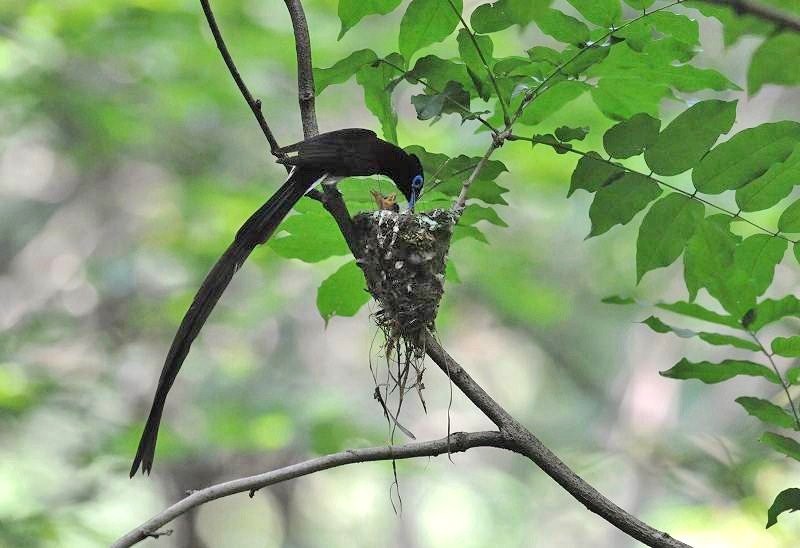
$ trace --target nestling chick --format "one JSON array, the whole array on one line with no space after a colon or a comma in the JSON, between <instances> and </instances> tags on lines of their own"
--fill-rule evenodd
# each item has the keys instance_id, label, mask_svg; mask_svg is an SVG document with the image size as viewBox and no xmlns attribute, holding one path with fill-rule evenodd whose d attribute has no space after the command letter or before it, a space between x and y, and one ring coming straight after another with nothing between
<instances>
[{"instance_id":1,"label":"nestling chick","mask_svg":"<svg viewBox=\"0 0 800 548\"><path fill-rule=\"evenodd\" d=\"M399 205L397 202L397 197L396 193L391 193L387 196L384 196L380 191L370 190L371 193L377 205L379 210L388 210L396 212L399 212Z\"/></svg>"}]
</instances>

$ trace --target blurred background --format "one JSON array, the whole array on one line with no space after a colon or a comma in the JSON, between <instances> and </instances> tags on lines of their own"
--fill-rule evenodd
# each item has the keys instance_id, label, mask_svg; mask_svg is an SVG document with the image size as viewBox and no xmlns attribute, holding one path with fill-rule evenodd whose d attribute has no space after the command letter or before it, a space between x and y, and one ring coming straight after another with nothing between
<instances>
[{"instance_id":1,"label":"blurred background","mask_svg":"<svg viewBox=\"0 0 800 548\"><path fill-rule=\"evenodd\" d=\"M169 398L152 476L128 479L128 471L169 343L198 285L240 224L282 182L285 172L272 161L263 137L223 65L195 0L20 0L0 3L0 547L102 547L182 496L186 490L271 469L340 449L385 444L390 431L373 394L370 362L378 353L369 305L354 317L323 321L315 306L317 286L348 258L344 256L312 264L283 259L266 246L258 249L239 273L196 342ZM600 298L619 293L651 300L685 298L679 265L652 273L634 290L636 223L589 241L588 195L564 199L575 159L512 142L496 154L511 169L498 180L510 189L500 213L511 227L482 226L491 244L462 239L452 251L461 282L448 285L437 325L444 345L492 395L589 482L631 513L695 546L796 547L800 524L792 515L765 532L766 511L777 492L796 483L798 470L757 444L761 426L732 401L737 395L772 396L774 388L749 379L710 386L659 377L681 357L713 359L721 357L695 341L652 333L639 323L650 311L601 305ZM494 449L478 449L465 454L397 463L402 512L395 514L392 466L386 462L349 466L208 504L169 526L175 533L143 546L332 547L633 546L637 544L585 509L528 461ZM282 145L301 139L289 16L280 0L231 0L214 3L219 23L240 69ZM315 66L329 66L355 49L370 47L385 55L395 49L401 9L386 17L368 17L339 42L336 0L307 0ZM434 152L482 154L488 137L451 116L434 125L417 121L409 99L415 88L404 84L395 93L401 145L419 144ZM406 402L401 422L423 440L445 435L450 391L446 378L431 364L425 379L428 414L413 397ZM719 23L700 17L704 49L697 64L718 68L744 88L747 63L759 40L748 36L724 50ZM353 81L327 90L316 102L322 131L348 126L380 127L363 105L361 89ZM798 90L768 86L752 99L740 92L738 129L771 120L800 117ZM563 124L594 128L583 148L598 147L606 121L586 97L544 124L543 133ZM550 41L533 26L493 34L497 52L510 55ZM490 423L456 392L449 412L453 431L489 428ZM796 288L798 268L787 260L778 269L777 292ZM453 38L431 49L444 57L457 51ZM681 106L674 102L662 105L666 117Z\"/></svg>"}]
</instances>

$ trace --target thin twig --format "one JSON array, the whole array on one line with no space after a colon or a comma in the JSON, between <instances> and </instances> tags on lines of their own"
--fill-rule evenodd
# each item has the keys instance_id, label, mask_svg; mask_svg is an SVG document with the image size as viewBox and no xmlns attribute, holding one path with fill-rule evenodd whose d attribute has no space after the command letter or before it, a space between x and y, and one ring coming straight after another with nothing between
<instances>
[{"instance_id":1,"label":"thin twig","mask_svg":"<svg viewBox=\"0 0 800 548\"><path fill-rule=\"evenodd\" d=\"M475 167L471 174L464 183L456 202L453 207L454 212L462 212L464 208L470 186L475 181L492 154L499 146L497 140L493 140L492 144L489 147L484 155Z\"/></svg>"},{"instance_id":2,"label":"thin twig","mask_svg":"<svg viewBox=\"0 0 800 548\"><path fill-rule=\"evenodd\" d=\"M468 35L486 71L495 90L503 112L504 123L508 125L510 121L508 110L500 89L493 72L489 66L485 56L480 47L474 34L464 19L460 10L455 5L452 0L447 0L451 7L458 17L464 29Z\"/></svg>"},{"instance_id":3,"label":"thin twig","mask_svg":"<svg viewBox=\"0 0 800 548\"><path fill-rule=\"evenodd\" d=\"M592 160L613 166L624 171L642 176L668 189L675 191L733 217L771 236L782 239L792 244L798 243L778 232L772 231L742 216L740 212L734 212L698 196L696 192L690 192L656 178L652 176L652 173L645 173L611 161L597 155L596 157L592 156ZM512 134L508 136L507 140L512 141L525 141L550 146L555 150L582 156L589 156L589 152L584 151L558 143L551 142L535 137L528 137Z\"/></svg>"},{"instance_id":4,"label":"thin twig","mask_svg":"<svg viewBox=\"0 0 800 548\"><path fill-rule=\"evenodd\" d=\"M772 353L768 352L759 339L754 331L748 329L748 332L759 347L762 353L766 356L772 367L787 397L798 430L800 430L800 418L796 407L793 401L788 385L784 380L782 375L775 362Z\"/></svg>"},{"instance_id":5,"label":"thin twig","mask_svg":"<svg viewBox=\"0 0 800 548\"><path fill-rule=\"evenodd\" d=\"M449 438L397 446L382 446L359 449L351 449L298 463L265 473L237 479L214 485L195 491L118 539L111 548L123 548L132 546L152 535L166 524L196 507L211 501L238 493L254 492L265 487L325 470L356 463L406 459L418 457L433 457L447 453L449 448L451 452L462 452L475 447L491 447L504 448L510 445L507 439L499 432L486 431L469 433L454 433Z\"/></svg>"},{"instance_id":6,"label":"thin twig","mask_svg":"<svg viewBox=\"0 0 800 548\"><path fill-rule=\"evenodd\" d=\"M201 5L211 31L217 46L232 77L259 124L270 146L271 153L276 157L281 157L285 155L279 152L279 146L261 110L261 102L254 99L242 78L228 50L223 38L208 0L200 0Z\"/></svg>"},{"instance_id":7,"label":"thin twig","mask_svg":"<svg viewBox=\"0 0 800 548\"><path fill-rule=\"evenodd\" d=\"M738 14L747 14L775 24L780 28L785 28L800 32L800 18L794 16L790 14L759 3L753 2L746 0L701 0L706 3L730 7Z\"/></svg>"}]
</instances>

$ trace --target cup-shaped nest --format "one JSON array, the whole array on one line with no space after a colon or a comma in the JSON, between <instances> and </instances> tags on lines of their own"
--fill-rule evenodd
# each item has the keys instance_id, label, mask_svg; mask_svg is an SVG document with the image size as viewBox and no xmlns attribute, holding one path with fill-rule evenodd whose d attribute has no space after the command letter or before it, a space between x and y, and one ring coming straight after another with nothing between
<instances>
[{"instance_id":1,"label":"cup-shaped nest","mask_svg":"<svg viewBox=\"0 0 800 548\"><path fill-rule=\"evenodd\" d=\"M362 254L359 263L365 275L369 291L382 308L375 314L378 324L394 336L415 341L422 328L433 329L440 301L444 291L446 261L456 217L450 210L435 209L421 214L401 213L386 210L360 213L354 217L354 231Z\"/></svg>"}]
</instances>

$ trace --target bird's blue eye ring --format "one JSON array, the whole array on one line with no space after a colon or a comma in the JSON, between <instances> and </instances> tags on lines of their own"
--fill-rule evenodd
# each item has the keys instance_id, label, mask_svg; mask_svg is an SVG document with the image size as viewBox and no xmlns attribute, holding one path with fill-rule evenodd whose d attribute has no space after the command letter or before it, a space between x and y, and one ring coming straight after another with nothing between
<instances>
[{"instance_id":1,"label":"bird's blue eye ring","mask_svg":"<svg viewBox=\"0 0 800 548\"><path fill-rule=\"evenodd\" d=\"M421 189L423 185L423 177L420 175L416 175L412 180L412 188L417 189Z\"/></svg>"}]
</instances>

